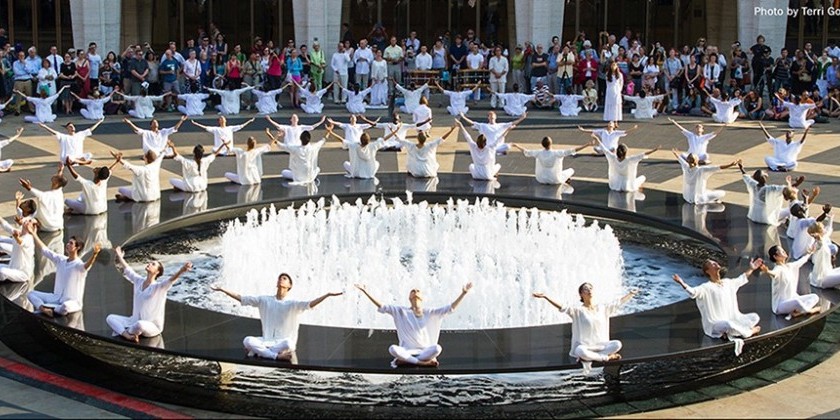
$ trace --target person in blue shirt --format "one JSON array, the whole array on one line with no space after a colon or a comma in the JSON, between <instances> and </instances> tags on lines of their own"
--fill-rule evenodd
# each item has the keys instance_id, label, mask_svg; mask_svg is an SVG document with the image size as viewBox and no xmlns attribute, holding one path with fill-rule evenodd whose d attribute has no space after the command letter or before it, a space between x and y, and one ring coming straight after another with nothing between
<instances>
[{"instance_id":1,"label":"person in blue shirt","mask_svg":"<svg viewBox=\"0 0 840 420\"><path fill-rule=\"evenodd\" d=\"M13 63L12 66L14 82L14 89L23 92L25 96L32 96L32 77L27 66L26 55L23 51L17 52L18 60ZM15 115L20 115L21 104L23 101L21 97L17 97L15 104ZM34 111L33 105L29 104L30 111Z\"/></svg>"},{"instance_id":2,"label":"person in blue shirt","mask_svg":"<svg viewBox=\"0 0 840 420\"><path fill-rule=\"evenodd\" d=\"M179 84L177 78L181 66L178 60L174 58L173 50L167 49L164 54L164 58L161 62L159 68L159 73L163 86L162 93L172 92L174 95L167 96L164 100L164 107L168 109L174 108L174 104L170 104L171 98L174 98L181 93Z\"/></svg>"}]
</instances>

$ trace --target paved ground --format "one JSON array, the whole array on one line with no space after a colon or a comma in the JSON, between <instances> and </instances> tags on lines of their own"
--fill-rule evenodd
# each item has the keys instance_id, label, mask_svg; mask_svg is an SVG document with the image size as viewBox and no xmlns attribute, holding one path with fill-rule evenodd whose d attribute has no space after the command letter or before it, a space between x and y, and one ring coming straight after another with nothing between
<instances>
[{"instance_id":1,"label":"paved ground","mask_svg":"<svg viewBox=\"0 0 840 420\"><path fill-rule=\"evenodd\" d=\"M832 392L840 380L840 356L836 356L809 370L768 386L732 397L715 399L698 404L643 414L658 417L729 417L733 416L768 417L839 416L840 404ZM0 217L13 215L13 199L19 177L31 179L36 188L47 188L57 160L57 141L40 127L26 123L24 137L2 150L2 158L16 160L12 173L0 174ZM19 417L106 417L115 415L108 408L54 394L35 386L0 377L0 416ZM682 135L662 116L655 120L639 123L640 128L625 138L633 154L660 145L664 148L640 166L639 173L648 176L646 188L681 191L681 172L669 150L674 147L684 150L687 145ZM808 188L819 185L823 191L818 203L840 203L840 122L816 125L800 157L800 166L793 175L806 175ZM555 111L530 112L528 119L507 138L528 148L536 148L543 136L549 135L562 147L576 146L586 142L589 137L575 128L578 124L591 128L603 126L599 114L563 120ZM771 152L756 122L738 122L729 126L711 143L709 149L714 163L726 163L741 157L746 166L753 169L763 166L763 157ZM109 150L122 150L129 161L138 162L141 154L140 140L118 117L109 117L85 144L86 151L93 153L99 165L109 163ZM470 160L466 141L456 132L439 148L438 157L443 172L466 172ZM606 165L604 158L593 155L588 149L578 157L566 160L565 165L576 169L575 179L606 181ZM708 186L728 191L724 202L746 206L748 198L738 171L733 168L712 177ZM187 153L195 143L212 144L212 137L188 123L173 138L182 153ZM342 172L341 163L348 157L337 142L330 142L321 155L320 166L325 173ZM503 173L533 174L534 161L517 152L498 158ZM404 171L406 159L404 153L380 152L381 171ZM242 146L248 136L254 135L260 142L265 142L266 121L259 118L236 136L235 143ZM454 121L438 104L440 99L433 95L435 134L443 134ZM264 165L267 176L276 176L288 163L287 154L273 153L266 157ZM211 182L221 182L225 171L235 171L234 158L221 158L210 167ZM168 179L180 176L180 166L169 159L163 163L162 186L169 188ZM109 184L112 195L119 186L130 185L130 173L117 168ZM0 127L0 134L10 135L23 124L22 117L7 116ZM177 407L168 407L190 416L216 418L219 414ZM87 122L62 116L50 126L58 130L68 121L79 123L79 129L87 128ZM326 112L334 119L347 121L346 110L328 106ZM469 115L473 120L484 121L487 109L481 106L473 107ZM179 115L164 113L158 115L163 128L173 124ZM78 184L71 181L65 189L66 197L76 197L79 190ZM768 123L771 132L780 135L785 126L778 123ZM274 118L285 123L291 112L283 108ZM679 122L688 128L701 120L679 117ZM773 173L770 182L782 184L785 174ZM231 124L238 124L253 116L249 114L229 120ZM213 115L198 119L202 124L215 125ZM378 110L367 113L370 118L386 114ZM0 356L11 357L9 349L0 348ZM625 130L636 123L629 119L621 125ZM716 130L719 126L703 120L709 130ZM310 123L317 118L302 116L304 123ZM89 170L81 169L82 176L90 176ZM138 124L144 129L149 124L141 120ZM324 130L316 130L315 137L321 136ZM500 120L509 121L508 117L500 115Z\"/></svg>"}]
</instances>

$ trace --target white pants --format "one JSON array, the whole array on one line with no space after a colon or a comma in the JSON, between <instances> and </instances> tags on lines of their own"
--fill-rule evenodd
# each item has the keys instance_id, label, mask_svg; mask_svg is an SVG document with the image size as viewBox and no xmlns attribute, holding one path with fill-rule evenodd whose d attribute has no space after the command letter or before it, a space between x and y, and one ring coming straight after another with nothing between
<instances>
[{"instance_id":1,"label":"white pants","mask_svg":"<svg viewBox=\"0 0 840 420\"><path fill-rule=\"evenodd\" d=\"M819 302L819 296L815 294L808 294L806 295L802 295L782 302L778 305L776 313L778 315L782 315L791 314L795 311L802 313L810 312Z\"/></svg>"},{"instance_id":2,"label":"white pants","mask_svg":"<svg viewBox=\"0 0 840 420\"><path fill-rule=\"evenodd\" d=\"M202 116L204 112L196 113L190 113L186 106L182 105L178 105L177 107L178 111L185 115L190 116Z\"/></svg>"},{"instance_id":3,"label":"white pants","mask_svg":"<svg viewBox=\"0 0 840 420\"><path fill-rule=\"evenodd\" d=\"M481 166L477 166L474 164L469 164L469 170L472 177L477 180L495 180L496 174L500 171L501 165L497 163L491 167Z\"/></svg>"},{"instance_id":4,"label":"white pants","mask_svg":"<svg viewBox=\"0 0 840 420\"><path fill-rule=\"evenodd\" d=\"M765 156L765 162L768 168L774 171L780 169L784 169L790 171L796 168L797 164L795 160L791 162L782 161L773 156Z\"/></svg>"},{"instance_id":5,"label":"white pants","mask_svg":"<svg viewBox=\"0 0 840 420\"><path fill-rule=\"evenodd\" d=\"M122 335L123 332L127 332L132 335L137 335L145 337L152 337L160 335L162 332L153 322L141 320L134 322L132 322L130 317L112 314L111 314L106 317L106 322L116 335Z\"/></svg>"},{"instance_id":6,"label":"white pants","mask_svg":"<svg viewBox=\"0 0 840 420\"><path fill-rule=\"evenodd\" d=\"M348 80L348 74L339 74L333 78L335 82L333 86L333 100L335 103L347 101L347 96L342 90L341 86L343 86L348 89L350 89L347 84ZM341 85L339 86L338 82L340 79Z\"/></svg>"},{"instance_id":7,"label":"white pants","mask_svg":"<svg viewBox=\"0 0 840 420\"><path fill-rule=\"evenodd\" d=\"M226 172L224 176L229 180L234 183L241 185L254 185L252 184L244 184L239 177L237 173L230 172Z\"/></svg>"},{"instance_id":8,"label":"white pants","mask_svg":"<svg viewBox=\"0 0 840 420\"><path fill-rule=\"evenodd\" d=\"M506 80L502 79L498 81L494 81L490 82L490 87L492 92L501 94L505 93L506 85ZM498 98L497 95L491 95L491 107L495 109L497 106L504 107L504 99Z\"/></svg>"},{"instance_id":9,"label":"white pants","mask_svg":"<svg viewBox=\"0 0 840 420\"><path fill-rule=\"evenodd\" d=\"M174 188L184 192L202 192L200 191L196 191L193 189L188 185L187 185L185 181L181 179L174 178L169 180L170 183Z\"/></svg>"},{"instance_id":10,"label":"white pants","mask_svg":"<svg viewBox=\"0 0 840 420\"><path fill-rule=\"evenodd\" d=\"M0 161L0 171L5 171L9 170L12 166L14 162L15 161L11 159L8 159Z\"/></svg>"},{"instance_id":11,"label":"white pants","mask_svg":"<svg viewBox=\"0 0 840 420\"><path fill-rule=\"evenodd\" d=\"M79 197L78 199L65 199L65 205L71 209L72 213L77 214L86 214L86 205L83 198Z\"/></svg>"},{"instance_id":12,"label":"white pants","mask_svg":"<svg viewBox=\"0 0 840 420\"><path fill-rule=\"evenodd\" d=\"M153 115L147 115L143 112L137 112L136 108L128 111L129 115L135 118L140 119L144 119L153 118Z\"/></svg>"},{"instance_id":13,"label":"white pants","mask_svg":"<svg viewBox=\"0 0 840 420\"><path fill-rule=\"evenodd\" d=\"M37 123L51 123L55 121L56 117L55 115L51 115L44 120L39 119L37 116L25 116L24 119L27 122L39 124Z\"/></svg>"},{"instance_id":14,"label":"white pants","mask_svg":"<svg viewBox=\"0 0 840 420\"><path fill-rule=\"evenodd\" d=\"M322 112L323 108L323 103L313 104L312 105L304 103L301 106L305 113L310 114L318 114Z\"/></svg>"},{"instance_id":15,"label":"white pants","mask_svg":"<svg viewBox=\"0 0 840 420\"><path fill-rule=\"evenodd\" d=\"M68 300L63 303L60 302L61 297L53 293L49 293L37 291L31 291L28 295L28 299L32 304L35 310L39 310L43 305L55 306L54 312L60 315L66 315L70 313L81 311L82 307L80 302L73 300Z\"/></svg>"},{"instance_id":16,"label":"white pants","mask_svg":"<svg viewBox=\"0 0 840 420\"><path fill-rule=\"evenodd\" d=\"M819 287L824 289L833 288L840 286L840 267L832 269L826 276L819 279Z\"/></svg>"},{"instance_id":17,"label":"white pants","mask_svg":"<svg viewBox=\"0 0 840 420\"><path fill-rule=\"evenodd\" d=\"M496 153L499 154L506 154L510 149L510 145L506 143L501 143L503 144L498 144L496 147Z\"/></svg>"},{"instance_id":18,"label":"white pants","mask_svg":"<svg viewBox=\"0 0 840 420\"><path fill-rule=\"evenodd\" d=\"M756 326L759 322L759 315L755 313L744 314L749 325L740 322L726 321L719 321L713 324L712 329L712 333L717 336L725 334L728 337L735 337L748 338L753 335L752 327Z\"/></svg>"},{"instance_id":19,"label":"white pants","mask_svg":"<svg viewBox=\"0 0 840 420\"><path fill-rule=\"evenodd\" d=\"M416 365L421 362L425 362L434 359L442 353L442 347L438 344L436 344L425 348L409 350L403 347L396 345L391 345L389 348L389 353L397 360L402 362Z\"/></svg>"},{"instance_id":20,"label":"white pants","mask_svg":"<svg viewBox=\"0 0 840 420\"><path fill-rule=\"evenodd\" d=\"M92 112L87 109L82 109L81 108L80 113L83 117L84 118L90 120L96 120L103 119L104 117L101 112L95 112L97 113Z\"/></svg>"},{"instance_id":21,"label":"white pants","mask_svg":"<svg viewBox=\"0 0 840 420\"><path fill-rule=\"evenodd\" d=\"M463 107L454 107L451 105L446 108L450 115L458 117L461 113L466 114L467 114L469 110L469 108L465 106ZM492 97L495 98L495 96Z\"/></svg>"},{"instance_id":22,"label":"white pants","mask_svg":"<svg viewBox=\"0 0 840 420\"><path fill-rule=\"evenodd\" d=\"M243 345L248 352L250 356L256 355L262 358L271 359L276 359L278 355L285 355L293 351L290 347L288 340L265 340L261 337L247 336L243 341Z\"/></svg>"},{"instance_id":23,"label":"white pants","mask_svg":"<svg viewBox=\"0 0 840 420\"><path fill-rule=\"evenodd\" d=\"M26 282L29 280L29 276L24 272L22 270L10 268L7 264L2 264L0 267L0 281L9 281L19 283Z\"/></svg>"},{"instance_id":24,"label":"white pants","mask_svg":"<svg viewBox=\"0 0 840 420\"><path fill-rule=\"evenodd\" d=\"M696 198L695 204L708 204L720 201L725 195L725 191L721 190L710 190L698 195Z\"/></svg>"},{"instance_id":25,"label":"white pants","mask_svg":"<svg viewBox=\"0 0 840 420\"><path fill-rule=\"evenodd\" d=\"M618 352L622 347L621 341L617 340L610 340L610 341L596 345L578 345L574 350L573 355L583 361L599 361L604 362L608 360L610 355Z\"/></svg>"}]
</instances>

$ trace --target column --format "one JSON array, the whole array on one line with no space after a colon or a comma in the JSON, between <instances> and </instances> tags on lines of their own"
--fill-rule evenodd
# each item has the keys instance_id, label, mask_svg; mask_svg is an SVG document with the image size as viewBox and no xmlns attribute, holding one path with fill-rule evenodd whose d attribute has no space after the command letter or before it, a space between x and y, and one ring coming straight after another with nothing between
<instances>
[{"instance_id":1,"label":"column","mask_svg":"<svg viewBox=\"0 0 840 420\"><path fill-rule=\"evenodd\" d=\"M785 44L787 24L787 15L783 14L780 16L771 16L767 14L755 13L755 8L758 2L743 0L738 0L738 37L744 51L753 45L758 35L764 35L765 39L765 44L771 48L772 52L771 56L778 57L781 49ZM788 0L765 0L760 2L760 6L766 9L774 9L787 10L788 4Z\"/></svg>"},{"instance_id":2,"label":"column","mask_svg":"<svg viewBox=\"0 0 840 420\"><path fill-rule=\"evenodd\" d=\"M522 44L526 41L530 41L535 44L539 44L548 45L554 35L562 37L562 31L564 19L565 1L545 0L516 0L516 12L515 17L517 34L516 35L516 44Z\"/></svg>"},{"instance_id":3,"label":"column","mask_svg":"<svg viewBox=\"0 0 840 420\"><path fill-rule=\"evenodd\" d=\"M121 21L121 0L70 0L70 8L73 36L72 45L86 47L91 42L97 42L99 54L103 56L109 51L120 53ZM71 45L71 40L63 40L66 44Z\"/></svg>"},{"instance_id":4,"label":"column","mask_svg":"<svg viewBox=\"0 0 840 420\"><path fill-rule=\"evenodd\" d=\"M311 48L314 39L318 38L328 64L341 35L341 22L342 2L329 0L293 0L293 9L295 25L295 42L299 45L304 43ZM325 80L332 80L332 70L328 67L325 76Z\"/></svg>"}]
</instances>

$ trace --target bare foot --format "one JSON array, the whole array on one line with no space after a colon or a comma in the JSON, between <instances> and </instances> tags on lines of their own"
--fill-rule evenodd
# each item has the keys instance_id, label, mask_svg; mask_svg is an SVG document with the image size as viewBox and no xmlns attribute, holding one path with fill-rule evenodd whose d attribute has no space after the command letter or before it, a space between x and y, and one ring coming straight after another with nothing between
<instances>
[{"instance_id":1,"label":"bare foot","mask_svg":"<svg viewBox=\"0 0 840 420\"><path fill-rule=\"evenodd\" d=\"M615 353L610 355L609 356L607 360L608 361L614 361L621 360L621 355L617 353Z\"/></svg>"},{"instance_id":2,"label":"bare foot","mask_svg":"<svg viewBox=\"0 0 840 420\"><path fill-rule=\"evenodd\" d=\"M54 318L54 312L52 308L41 306L40 311L43 315L48 316L46 317Z\"/></svg>"},{"instance_id":3,"label":"bare foot","mask_svg":"<svg viewBox=\"0 0 840 420\"><path fill-rule=\"evenodd\" d=\"M812 308L808 313L809 314L817 314L821 312L821 308L819 307L814 307L816 308Z\"/></svg>"},{"instance_id":4,"label":"bare foot","mask_svg":"<svg viewBox=\"0 0 840 420\"><path fill-rule=\"evenodd\" d=\"M276 357L275 356L275 360L282 361L288 361L292 359L292 353L288 351L282 353L278 353Z\"/></svg>"},{"instance_id":5,"label":"bare foot","mask_svg":"<svg viewBox=\"0 0 840 420\"><path fill-rule=\"evenodd\" d=\"M752 328L752 335L756 335L757 334L761 331L761 327L760 326L756 326Z\"/></svg>"},{"instance_id":6,"label":"bare foot","mask_svg":"<svg viewBox=\"0 0 840 420\"><path fill-rule=\"evenodd\" d=\"M9 169L1 170L0 169L0 173L6 173L11 171L11 168L7 168Z\"/></svg>"},{"instance_id":7,"label":"bare foot","mask_svg":"<svg viewBox=\"0 0 840 420\"><path fill-rule=\"evenodd\" d=\"M128 341L134 342L135 343L139 343L139 336L137 335L131 334L127 332L129 331L123 331L121 334L122 337Z\"/></svg>"},{"instance_id":8,"label":"bare foot","mask_svg":"<svg viewBox=\"0 0 840 420\"><path fill-rule=\"evenodd\" d=\"M116 194L115 196L115 200L118 202L125 202L129 201L127 197L121 194Z\"/></svg>"},{"instance_id":9,"label":"bare foot","mask_svg":"<svg viewBox=\"0 0 840 420\"><path fill-rule=\"evenodd\" d=\"M419 366L430 367L435 367L439 366L439 363L436 358L426 361L419 361L417 365Z\"/></svg>"}]
</instances>

